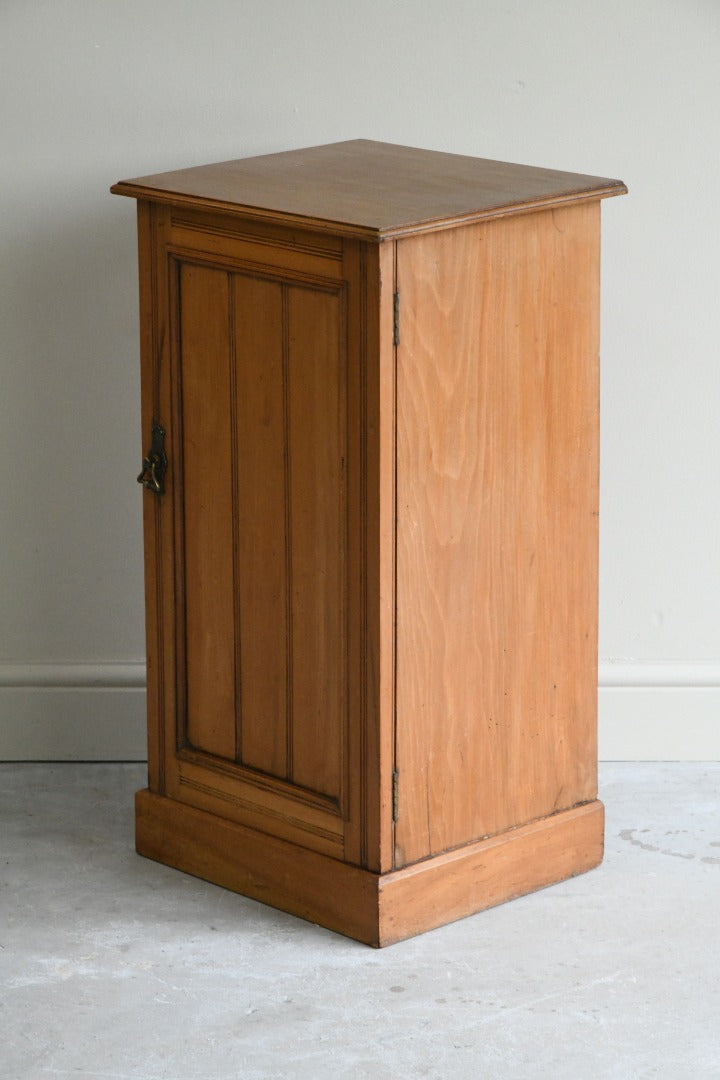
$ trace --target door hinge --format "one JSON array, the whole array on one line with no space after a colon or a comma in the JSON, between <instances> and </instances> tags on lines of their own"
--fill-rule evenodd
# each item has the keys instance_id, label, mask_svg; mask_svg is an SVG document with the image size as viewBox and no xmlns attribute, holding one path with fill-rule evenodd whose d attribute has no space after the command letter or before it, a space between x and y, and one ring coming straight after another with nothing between
<instances>
[{"instance_id":1,"label":"door hinge","mask_svg":"<svg viewBox=\"0 0 720 1080\"><path fill-rule=\"evenodd\" d=\"M397 771L393 771L392 778L392 818L393 822L397 822L398 818L398 805L399 801L398 790L398 779L399 775Z\"/></svg>"},{"instance_id":2,"label":"door hinge","mask_svg":"<svg viewBox=\"0 0 720 1080\"><path fill-rule=\"evenodd\" d=\"M395 291L393 297L393 344L397 347L400 343L399 321L400 303L400 295L398 291Z\"/></svg>"}]
</instances>

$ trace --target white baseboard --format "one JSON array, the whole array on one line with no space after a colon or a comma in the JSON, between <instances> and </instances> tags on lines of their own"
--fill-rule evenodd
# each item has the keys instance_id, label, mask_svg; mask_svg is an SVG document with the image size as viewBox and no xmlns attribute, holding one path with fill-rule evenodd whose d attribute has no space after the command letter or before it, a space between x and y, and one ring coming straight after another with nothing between
<instances>
[{"instance_id":1,"label":"white baseboard","mask_svg":"<svg viewBox=\"0 0 720 1080\"><path fill-rule=\"evenodd\" d=\"M720 664L704 662L661 662L625 661L621 662L602 662L599 667L599 756L601 760L684 761L720 761Z\"/></svg>"},{"instance_id":2,"label":"white baseboard","mask_svg":"<svg viewBox=\"0 0 720 1080\"><path fill-rule=\"evenodd\" d=\"M0 664L0 760L139 760L145 760L145 664L88 664ZM601 662L599 672L599 755L601 760L675 760L720 761L720 665L705 662Z\"/></svg>"},{"instance_id":3,"label":"white baseboard","mask_svg":"<svg viewBox=\"0 0 720 1080\"><path fill-rule=\"evenodd\" d=\"M145 714L146 703L144 663L26 664L0 664L0 761L36 760L141 761L146 758Z\"/></svg>"}]
</instances>

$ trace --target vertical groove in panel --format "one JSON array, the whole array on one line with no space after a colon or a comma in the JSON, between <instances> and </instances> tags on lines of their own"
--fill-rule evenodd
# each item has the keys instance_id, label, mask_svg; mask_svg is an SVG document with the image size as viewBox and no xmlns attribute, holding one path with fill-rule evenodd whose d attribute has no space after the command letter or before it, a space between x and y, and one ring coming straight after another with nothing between
<instances>
[{"instance_id":1,"label":"vertical groove in panel","mask_svg":"<svg viewBox=\"0 0 720 1080\"><path fill-rule=\"evenodd\" d=\"M286 543L286 778L293 780L293 619L292 614L293 592L292 555L293 550L292 535L292 481L291 477L290 384L289 358L290 352L289 307L288 286L282 285L282 364L283 420L284 486L285 531Z\"/></svg>"},{"instance_id":2,"label":"vertical groove in panel","mask_svg":"<svg viewBox=\"0 0 720 1080\"><path fill-rule=\"evenodd\" d=\"M235 273L233 283L234 328L236 369L235 425L237 437L236 464L237 547L236 608L239 620L242 708L242 763L283 779L287 777L287 584L285 407L283 381L282 286L276 282Z\"/></svg>"}]
</instances>

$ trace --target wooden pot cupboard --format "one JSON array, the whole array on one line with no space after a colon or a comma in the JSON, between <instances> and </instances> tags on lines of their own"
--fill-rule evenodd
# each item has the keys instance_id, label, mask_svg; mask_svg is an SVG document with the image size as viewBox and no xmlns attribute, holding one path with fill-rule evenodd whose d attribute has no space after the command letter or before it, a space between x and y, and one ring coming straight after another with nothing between
<instances>
[{"instance_id":1,"label":"wooden pot cupboard","mask_svg":"<svg viewBox=\"0 0 720 1080\"><path fill-rule=\"evenodd\" d=\"M144 514L148 672L149 784L136 798L138 852L376 946L386 945L595 867L603 856L603 810L596 787L599 200L626 191L620 181L358 140L121 181L111 190L137 199L140 279Z\"/></svg>"}]
</instances>

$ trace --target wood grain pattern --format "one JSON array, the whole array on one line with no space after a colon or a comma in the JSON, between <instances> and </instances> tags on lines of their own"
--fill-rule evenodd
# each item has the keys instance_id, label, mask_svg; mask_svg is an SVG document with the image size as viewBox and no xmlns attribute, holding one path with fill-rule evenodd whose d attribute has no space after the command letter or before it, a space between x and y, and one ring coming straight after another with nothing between
<instances>
[{"instance_id":1,"label":"wood grain pattern","mask_svg":"<svg viewBox=\"0 0 720 1080\"><path fill-rule=\"evenodd\" d=\"M343 862L168 799L156 796L147 791L139 791L136 797L136 847L140 854L287 911L370 944L377 944L377 877L369 872Z\"/></svg>"},{"instance_id":2,"label":"wood grain pattern","mask_svg":"<svg viewBox=\"0 0 720 1080\"><path fill-rule=\"evenodd\" d=\"M367 314L369 279L365 245L353 240L344 240L341 269L344 285L341 305L345 359L343 378L346 398L343 421L346 428L344 439L345 518L343 522L343 533L346 591L343 602L345 647L345 735L340 744L341 802L346 822L344 859L357 865L368 866L368 754L373 732L377 730L378 719L372 687L372 633L368 625L367 612L370 601L369 562L372 558L365 545L365 530L368 517L367 422L367 382L373 362L367 330Z\"/></svg>"},{"instance_id":3,"label":"wood grain pattern","mask_svg":"<svg viewBox=\"0 0 720 1080\"><path fill-rule=\"evenodd\" d=\"M164 791L164 713L162 634L162 570L163 562L160 546L159 504L157 499L143 499L145 617L146 641L148 782L150 791L161 795ZM154 232L154 208L148 202L138 201L137 212L141 382L141 427L138 460L142 460L149 445L150 434L155 417L159 415L156 328L160 315L156 292L156 244Z\"/></svg>"},{"instance_id":4,"label":"wood grain pattern","mask_svg":"<svg viewBox=\"0 0 720 1080\"><path fill-rule=\"evenodd\" d=\"M306 277L313 274L323 278L342 276L342 242L338 237L321 235L299 229L291 230L277 226L256 223L232 215L210 214L186 209L181 212L173 211L171 218L170 239L173 251L179 254L200 253L214 257L243 262L257 268L276 267L284 273L294 271Z\"/></svg>"},{"instance_id":5,"label":"wood grain pattern","mask_svg":"<svg viewBox=\"0 0 720 1080\"><path fill-rule=\"evenodd\" d=\"M179 373L181 381L184 564L182 568L185 609L186 736L191 745L221 757L234 759L236 750L235 617L233 594L233 528L234 510L231 463L233 459L231 408L231 342L228 325L229 279L223 271L186 264L179 265Z\"/></svg>"},{"instance_id":6,"label":"wood grain pattern","mask_svg":"<svg viewBox=\"0 0 720 1080\"><path fill-rule=\"evenodd\" d=\"M191 747L285 778L304 788L340 798L347 705L346 592L346 357L342 290L284 283L183 260L179 265L177 371L182 429L183 509L181 522L183 558L179 588L183 598L187 715L185 734Z\"/></svg>"},{"instance_id":7,"label":"wood grain pattern","mask_svg":"<svg viewBox=\"0 0 720 1080\"><path fill-rule=\"evenodd\" d=\"M347 707L346 597L345 570L346 536L345 473L347 460L344 319L340 295L290 287L287 292L288 376L287 382L289 498L287 529L291 553L290 615L292 627L291 718L292 777L296 783L332 795L340 795L340 774Z\"/></svg>"},{"instance_id":8,"label":"wood grain pattern","mask_svg":"<svg viewBox=\"0 0 720 1080\"><path fill-rule=\"evenodd\" d=\"M449 854L434 857L400 871L379 875L289 843L142 790L136 795L136 846L139 853L377 947L386 946L593 868L601 861L603 850L603 806L596 801Z\"/></svg>"},{"instance_id":9,"label":"wood grain pattern","mask_svg":"<svg viewBox=\"0 0 720 1080\"><path fill-rule=\"evenodd\" d=\"M565 201L622 194L626 189L622 181L363 140L351 141L185 169L120 182L111 189L114 193L229 213L240 212L244 218L299 225L333 233L377 240L437 228L445 228L492 216L561 204Z\"/></svg>"},{"instance_id":10,"label":"wood grain pattern","mask_svg":"<svg viewBox=\"0 0 720 1080\"><path fill-rule=\"evenodd\" d=\"M283 286L275 282L232 275L236 366L237 450L236 454L238 554L236 570L241 667L238 749L241 762L279 777L289 777L287 742L288 712L288 634L287 573L288 541L285 530L286 480L283 333Z\"/></svg>"},{"instance_id":11,"label":"wood grain pattern","mask_svg":"<svg viewBox=\"0 0 720 1080\"><path fill-rule=\"evenodd\" d=\"M599 204L586 204L402 241L398 246L398 285L401 301L401 333L398 351L397 512L397 760L401 812L395 829L397 867L591 799L596 794L596 635L597 609Z\"/></svg>"},{"instance_id":12,"label":"wood grain pattern","mask_svg":"<svg viewBox=\"0 0 720 1080\"><path fill-rule=\"evenodd\" d=\"M346 825L336 801L301 788L293 784L218 758L189 751L180 751L168 771L168 795L179 801L213 813L224 819L254 828L262 832L276 835L337 858L344 858Z\"/></svg>"},{"instance_id":13,"label":"wood grain pattern","mask_svg":"<svg viewBox=\"0 0 720 1080\"><path fill-rule=\"evenodd\" d=\"M596 743L599 199L626 190L616 181L358 141L126 182L114 190L138 197L144 452L153 419L164 425L170 464L163 498L145 494L149 791L137 794L137 838L140 852L376 945L384 945L588 869L602 858L603 811L596 799ZM399 340L394 340L394 295L399 295Z\"/></svg>"},{"instance_id":14,"label":"wood grain pattern","mask_svg":"<svg viewBox=\"0 0 720 1080\"><path fill-rule=\"evenodd\" d=\"M172 211L170 237L172 244L179 243L183 233L194 234L196 243L206 250L216 237L219 242L231 241L242 249L243 245L250 244L255 257L253 261L273 264L281 251L285 266L294 266L296 258L301 259L304 271L312 265L312 257L324 258L323 273L330 274L335 272L327 260L342 262L344 257L344 242L339 236L258 222L248 219L240 219L236 214L225 215L216 211L209 213L191 207ZM188 234L188 243L193 243Z\"/></svg>"},{"instance_id":15,"label":"wood grain pattern","mask_svg":"<svg viewBox=\"0 0 720 1080\"><path fill-rule=\"evenodd\" d=\"M365 407L364 415L365 469L364 530L366 597L363 611L366 645L365 753L363 759L362 782L365 802L366 848L363 864L376 871L386 871L393 867L392 777L394 766L394 685L395 563L394 559L395 511L395 360L393 342L394 245L366 244L367 298L364 315L368 357L364 391Z\"/></svg>"},{"instance_id":16,"label":"wood grain pattern","mask_svg":"<svg viewBox=\"0 0 720 1080\"><path fill-rule=\"evenodd\" d=\"M379 945L385 946L475 913L592 869L602 861L604 844L604 809L601 802L595 801L539 820L497 836L415 864L402 870L382 875L379 884Z\"/></svg>"},{"instance_id":17,"label":"wood grain pattern","mask_svg":"<svg viewBox=\"0 0 720 1080\"><path fill-rule=\"evenodd\" d=\"M357 620L361 593L359 454L360 378L359 338L354 337L352 394L348 385L347 285L337 272L349 273L358 291L358 251L340 263L334 246L302 236L307 276L303 277L302 251L289 253L283 269L281 247L272 259L256 264L230 254L208 255L199 229L198 251L182 254L173 242L170 210L151 207L148 216L163 220L162 232L148 237L143 274L150 287L145 312L158 356L148 366L152 398L168 431L170 466L167 496L145 502L149 512L163 515L163 528L148 532L148 589L166 582L162 610L149 604L154 636L164 652L165 680L180 692L158 701L154 783L178 800L274 832L338 858L348 849L359 861L361 849L360 779L356 769L349 787L350 758L364 738L362 713L348 711L349 665L347 639L350 605ZM325 246L330 277L317 278L317 253ZM303 528L294 548L288 524L295 513ZM171 265L174 288L151 281ZM348 413L352 407L353 447L348 446ZM348 475L353 474L353 506L348 505ZM352 530L354 555L348 560L348 536ZM354 662L354 693L362 675Z\"/></svg>"},{"instance_id":18,"label":"wood grain pattern","mask_svg":"<svg viewBox=\"0 0 720 1080\"><path fill-rule=\"evenodd\" d=\"M177 476L175 467L171 465L166 476L167 498L159 499L146 493L143 502L146 614L148 750L148 772L151 789L161 794L166 788L166 765L176 743L176 717L178 713L175 644L176 609L173 517ZM137 215L141 325L142 440L138 445L138 461L149 447L152 424L156 419L165 427L167 448L174 444L173 411L169 373L171 364L170 313L166 299L169 294L168 263L163 253L168 240L170 213L165 207L139 202Z\"/></svg>"}]
</instances>

